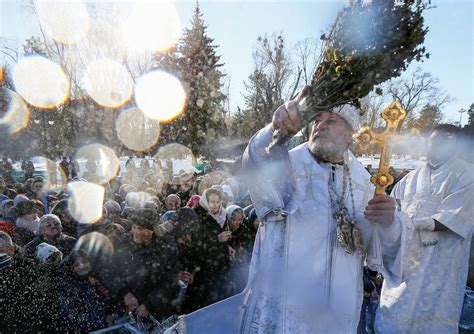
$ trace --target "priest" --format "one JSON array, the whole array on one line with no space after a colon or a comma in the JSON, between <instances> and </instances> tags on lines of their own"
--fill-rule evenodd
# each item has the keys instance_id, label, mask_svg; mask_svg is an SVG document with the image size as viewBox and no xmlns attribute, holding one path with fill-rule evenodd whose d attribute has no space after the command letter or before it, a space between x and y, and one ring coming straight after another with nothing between
<instances>
[{"instance_id":1,"label":"priest","mask_svg":"<svg viewBox=\"0 0 474 334\"><path fill-rule=\"evenodd\" d=\"M370 175L349 149L352 142L352 134L358 129L358 111L349 105L327 110L312 120L309 140L288 152L285 144L268 150L274 131L279 130L287 137L296 133L302 127L297 108L307 89L295 100L287 102L275 111L272 123L261 130L251 139L244 156L245 165L252 170L249 186L251 197L261 223L254 248L247 291L248 295L241 330L245 333L356 333L362 301L362 275L364 263L383 273L386 280L395 285L401 281L401 243L404 237L404 229L395 210L396 204L392 197L383 195L374 197L374 187L370 182Z\"/></svg>"},{"instance_id":2,"label":"priest","mask_svg":"<svg viewBox=\"0 0 474 334\"><path fill-rule=\"evenodd\" d=\"M453 125L444 124L434 127L428 141L428 161L420 168L410 173L395 186L392 195L400 205L399 209L407 215L404 225L408 227L403 245L403 276L401 282L385 281L382 288L379 310L377 314L376 325L377 332L384 333L458 333L458 324L461 312L467 278L473 223L474 166L460 159L456 155L460 142L458 138L458 128Z\"/></svg>"}]
</instances>

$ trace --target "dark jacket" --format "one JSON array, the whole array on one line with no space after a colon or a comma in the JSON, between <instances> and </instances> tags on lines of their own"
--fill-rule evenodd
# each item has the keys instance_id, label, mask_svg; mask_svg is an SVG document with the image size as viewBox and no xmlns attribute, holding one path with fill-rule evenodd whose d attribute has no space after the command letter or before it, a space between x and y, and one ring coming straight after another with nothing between
<instances>
[{"instance_id":1,"label":"dark jacket","mask_svg":"<svg viewBox=\"0 0 474 334\"><path fill-rule=\"evenodd\" d=\"M23 247L33 240L35 239L35 234L32 232L26 229L18 227L16 227L15 234L13 241L20 246Z\"/></svg>"},{"instance_id":2,"label":"dark jacket","mask_svg":"<svg viewBox=\"0 0 474 334\"><path fill-rule=\"evenodd\" d=\"M0 333L28 332L34 330L34 321L32 321L31 306L31 298L34 293L33 285L37 277L34 274L35 263L20 256L15 255L12 257L8 256L9 260L7 264L6 258L2 258L3 265L0 271Z\"/></svg>"},{"instance_id":3,"label":"dark jacket","mask_svg":"<svg viewBox=\"0 0 474 334\"><path fill-rule=\"evenodd\" d=\"M248 226L243 222L238 229L232 232L231 238L229 239L228 244L231 247L236 251L235 261L242 263L245 262L250 262L254 241L254 236L252 232Z\"/></svg>"},{"instance_id":4,"label":"dark jacket","mask_svg":"<svg viewBox=\"0 0 474 334\"><path fill-rule=\"evenodd\" d=\"M54 246L60 250L63 254L63 258L71 254L76 242L76 239L67 235L62 233L58 239L55 243L45 241L42 236L35 237L34 239L24 246L24 251L27 256L35 256L37 246L42 243L45 242Z\"/></svg>"},{"instance_id":5,"label":"dark jacket","mask_svg":"<svg viewBox=\"0 0 474 334\"><path fill-rule=\"evenodd\" d=\"M185 207L187 204L192 195L191 190L184 192L180 190L175 194L180 198L181 202L181 207Z\"/></svg>"},{"instance_id":6,"label":"dark jacket","mask_svg":"<svg viewBox=\"0 0 474 334\"><path fill-rule=\"evenodd\" d=\"M227 292L229 296L239 293L244 289L247 283L249 269L252 253L254 242L254 237L252 232L246 224L242 223L238 229L232 232L231 238L229 240L227 244L235 250L235 255L231 262L230 268L227 274L228 286Z\"/></svg>"},{"instance_id":7,"label":"dark jacket","mask_svg":"<svg viewBox=\"0 0 474 334\"><path fill-rule=\"evenodd\" d=\"M107 327L106 319L111 309L109 304L108 291L99 281L92 283L88 277L80 277L71 272L63 282L59 299L60 313L63 324L65 330L73 332L77 330L84 333L100 329Z\"/></svg>"},{"instance_id":8,"label":"dark jacket","mask_svg":"<svg viewBox=\"0 0 474 334\"><path fill-rule=\"evenodd\" d=\"M192 272L196 267L200 267L200 270L194 274L194 280L193 284L189 285L186 294L186 298L183 307L183 311L187 312L195 310L216 302L225 297L224 288L225 283L224 279L224 275L229 266L228 248L227 243L219 243L218 236L223 230L212 216L211 217L205 209L198 205L194 209L199 219L199 229L193 237L192 246L183 251L181 258L182 263L187 271Z\"/></svg>"},{"instance_id":9,"label":"dark jacket","mask_svg":"<svg viewBox=\"0 0 474 334\"><path fill-rule=\"evenodd\" d=\"M146 245L139 245L134 242L132 234L125 234L120 242L113 261L115 267L118 271L115 276L112 287L115 294L121 299L130 291L138 300L140 304L144 304L149 311L159 318L164 318L173 314L174 310L171 303L177 292L177 287L176 277L178 270L179 253L174 242L170 237L157 237L154 235L150 244Z\"/></svg>"}]
</instances>

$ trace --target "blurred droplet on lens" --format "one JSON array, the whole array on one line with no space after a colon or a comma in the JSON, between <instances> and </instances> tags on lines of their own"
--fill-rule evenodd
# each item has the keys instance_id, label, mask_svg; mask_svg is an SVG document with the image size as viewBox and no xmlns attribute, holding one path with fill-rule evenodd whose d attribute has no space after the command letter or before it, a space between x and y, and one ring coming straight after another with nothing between
<instances>
[{"instance_id":1,"label":"blurred droplet on lens","mask_svg":"<svg viewBox=\"0 0 474 334\"><path fill-rule=\"evenodd\" d=\"M79 42L87 33L89 28L90 20L85 4L81 0L67 1L35 0L35 3L41 27L49 36L58 42L66 44L73 44Z\"/></svg>"},{"instance_id":2,"label":"blurred droplet on lens","mask_svg":"<svg viewBox=\"0 0 474 334\"><path fill-rule=\"evenodd\" d=\"M69 97L70 83L64 72L60 66L50 60L40 56L32 56L20 59L14 68L12 77L17 93L21 95L23 99L35 107L48 109L61 105Z\"/></svg>"},{"instance_id":3,"label":"blurred droplet on lens","mask_svg":"<svg viewBox=\"0 0 474 334\"><path fill-rule=\"evenodd\" d=\"M130 49L155 52L159 51L163 52L175 45L179 38L181 31L181 25L179 17L174 4L170 2L157 1L155 2L148 2L136 3L131 13L124 26L123 32L127 45Z\"/></svg>"},{"instance_id":4,"label":"blurred droplet on lens","mask_svg":"<svg viewBox=\"0 0 474 334\"><path fill-rule=\"evenodd\" d=\"M105 107L114 108L118 107L124 104L130 99L133 92L133 81L131 76L125 66L111 59L102 59L91 62L87 68L84 82L85 88L90 96L99 104Z\"/></svg>"},{"instance_id":5,"label":"blurred droplet on lens","mask_svg":"<svg viewBox=\"0 0 474 334\"><path fill-rule=\"evenodd\" d=\"M21 97L15 92L5 88L7 94L8 104L6 112L0 119L0 124L7 129L8 133L13 134L25 129L28 125L30 117L30 112L28 108Z\"/></svg>"},{"instance_id":6,"label":"blurred droplet on lens","mask_svg":"<svg viewBox=\"0 0 474 334\"><path fill-rule=\"evenodd\" d=\"M185 92L181 83L177 78L170 74L161 70L157 70L143 75L137 82L135 88L135 99L139 108L150 118L164 122L169 121L175 118L183 112L186 99Z\"/></svg>"},{"instance_id":7,"label":"blurred droplet on lens","mask_svg":"<svg viewBox=\"0 0 474 334\"><path fill-rule=\"evenodd\" d=\"M76 160L81 161L86 160L86 168L99 182L108 181L114 178L119 173L120 162L115 153L112 149L104 145L95 143L87 145L79 149L75 157Z\"/></svg>"},{"instance_id":8,"label":"blurred droplet on lens","mask_svg":"<svg viewBox=\"0 0 474 334\"><path fill-rule=\"evenodd\" d=\"M140 151L144 151L156 144L159 138L159 121L148 118L139 108L132 108L121 111L116 120L116 129L117 135L121 142L131 150Z\"/></svg>"},{"instance_id":9,"label":"blurred droplet on lens","mask_svg":"<svg viewBox=\"0 0 474 334\"><path fill-rule=\"evenodd\" d=\"M69 211L75 220L82 224L89 224L94 223L102 217L103 203L105 191L103 187L96 184L82 181L76 181L68 184L67 188L70 195L68 202Z\"/></svg>"}]
</instances>

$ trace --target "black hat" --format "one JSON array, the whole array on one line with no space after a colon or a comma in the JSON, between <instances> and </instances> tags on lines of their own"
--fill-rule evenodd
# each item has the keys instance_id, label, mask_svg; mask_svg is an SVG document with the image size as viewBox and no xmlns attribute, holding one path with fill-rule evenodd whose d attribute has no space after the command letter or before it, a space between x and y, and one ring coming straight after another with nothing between
<instances>
[{"instance_id":1,"label":"black hat","mask_svg":"<svg viewBox=\"0 0 474 334\"><path fill-rule=\"evenodd\" d=\"M158 220L159 214L157 210L153 208L147 207L139 207L134 210L129 219L131 223L150 230L153 230L155 224Z\"/></svg>"}]
</instances>

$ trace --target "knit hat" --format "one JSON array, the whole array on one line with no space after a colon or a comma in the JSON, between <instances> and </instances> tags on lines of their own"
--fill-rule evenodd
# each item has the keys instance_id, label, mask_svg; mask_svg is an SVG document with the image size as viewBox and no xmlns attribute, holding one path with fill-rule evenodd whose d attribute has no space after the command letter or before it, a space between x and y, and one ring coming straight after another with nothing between
<instances>
[{"instance_id":1,"label":"knit hat","mask_svg":"<svg viewBox=\"0 0 474 334\"><path fill-rule=\"evenodd\" d=\"M4 231L5 232L11 237L15 237L15 230L16 232L15 226L11 224L6 221L2 220L0 220L0 231Z\"/></svg>"},{"instance_id":2,"label":"knit hat","mask_svg":"<svg viewBox=\"0 0 474 334\"><path fill-rule=\"evenodd\" d=\"M0 202L0 215L4 211L6 206L9 204L13 205L14 201L10 199L8 199L8 198Z\"/></svg>"},{"instance_id":3,"label":"knit hat","mask_svg":"<svg viewBox=\"0 0 474 334\"><path fill-rule=\"evenodd\" d=\"M190 199L188 201L186 205L187 207L192 208L197 204L198 204L200 199L200 195L192 195Z\"/></svg>"},{"instance_id":4,"label":"knit hat","mask_svg":"<svg viewBox=\"0 0 474 334\"><path fill-rule=\"evenodd\" d=\"M37 261L38 259L40 263L46 263L50 257L54 255L58 257L60 261L61 259L62 261L62 252L54 246L44 242L40 244L39 244L36 249L36 255Z\"/></svg>"},{"instance_id":5,"label":"knit hat","mask_svg":"<svg viewBox=\"0 0 474 334\"><path fill-rule=\"evenodd\" d=\"M122 211L119 203L115 201L111 200L109 200L105 202L104 207L106 211L107 212L111 211L115 211L119 213Z\"/></svg>"},{"instance_id":6,"label":"knit hat","mask_svg":"<svg viewBox=\"0 0 474 334\"><path fill-rule=\"evenodd\" d=\"M346 121L352 131L355 132L360 129L360 119L359 112L354 106L347 104L345 104L345 105L337 107L332 110L332 112L338 115Z\"/></svg>"},{"instance_id":7,"label":"knit hat","mask_svg":"<svg viewBox=\"0 0 474 334\"><path fill-rule=\"evenodd\" d=\"M130 219L131 223L139 226L146 229L153 230L154 226L158 219L158 211L148 207L147 207L140 206L135 209L131 215Z\"/></svg>"},{"instance_id":8,"label":"knit hat","mask_svg":"<svg viewBox=\"0 0 474 334\"><path fill-rule=\"evenodd\" d=\"M29 201L28 197L24 195L17 195L14 199L14 204L15 208L20 202L26 201Z\"/></svg>"},{"instance_id":9,"label":"knit hat","mask_svg":"<svg viewBox=\"0 0 474 334\"><path fill-rule=\"evenodd\" d=\"M60 218L57 215L53 214L46 214L41 217L39 222L39 226L43 225L47 220L53 220L57 222L62 226Z\"/></svg>"},{"instance_id":10,"label":"knit hat","mask_svg":"<svg viewBox=\"0 0 474 334\"><path fill-rule=\"evenodd\" d=\"M38 210L33 202L27 199L28 200L22 200L15 205L15 211L18 216L19 217L36 212L38 212Z\"/></svg>"},{"instance_id":11,"label":"knit hat","mask_svg":"<svg viewBox=\"0 0 474 334\"><path fill-rule=\"evenodd\" d=\"M169 220L175 215L176 211L172 210L166 212L161 216L160 221L160 222L164 222Z\"/></svg>"}]
</instances>

